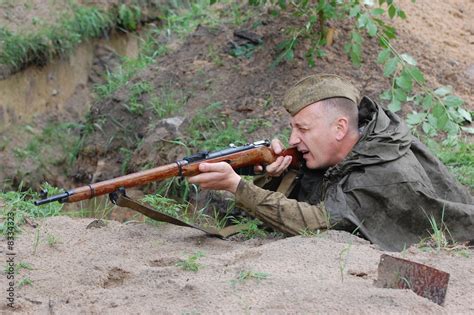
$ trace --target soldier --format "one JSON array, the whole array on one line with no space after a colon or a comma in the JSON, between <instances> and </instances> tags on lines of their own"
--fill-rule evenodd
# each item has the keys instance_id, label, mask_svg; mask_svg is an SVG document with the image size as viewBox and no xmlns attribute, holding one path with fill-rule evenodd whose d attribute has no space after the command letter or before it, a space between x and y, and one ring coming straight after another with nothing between
<instances>
[{"instance_id":1,"label":"soldier","mask_svg":"<svg viewBox=\"0 0 474 315\"><path fill-rule=\"evenodd\" d=\"M284 107L291 115L290 125L292 129L289 144L296 147L306 161L304 167L299 172L287 170L292 157L280 157L273 163L265 167L266 175L258 177L253 183L245 181L226 163L203 163L199 166L201 174L189 178L189 182L199 184L206 189L227 190L235 195L236 204L250 214L278 230L290 235L296 235L306 230L335 228L362 234L365 238L387 250L400 250L430 235L430 218L447 228L454 241L474 241L474 210L473 199L467 189L457 182L444 165L417 139L411 135L408 128L397 115L381 107L367 97L360 98L358 90L349 82L336 75L320 74L304 78L289 90L283 100ZM271 142L273 150L278 154L283 148L281 142L275 139Z\"/></svg>"}]
</instances>

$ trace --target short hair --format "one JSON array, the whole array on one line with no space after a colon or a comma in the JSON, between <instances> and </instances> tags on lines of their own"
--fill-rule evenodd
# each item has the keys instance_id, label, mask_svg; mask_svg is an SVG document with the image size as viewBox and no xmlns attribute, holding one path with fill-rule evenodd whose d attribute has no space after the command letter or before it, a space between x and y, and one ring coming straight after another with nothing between
<instances>
[{"instance_id":1,"label":"short hair","mask_svg":"<svg viewBox=\"0 0 474 315\"><path fill-rule=\"evenodd\" d=\"M332 98L326 99L321 101L321 103L328 112L332 112L338 115L345 115L348 119L349 125L349 129L356 131L358 128L358 108L357 104L353 101L347 98L339 97Z\"/></svg>"}]
</instances>

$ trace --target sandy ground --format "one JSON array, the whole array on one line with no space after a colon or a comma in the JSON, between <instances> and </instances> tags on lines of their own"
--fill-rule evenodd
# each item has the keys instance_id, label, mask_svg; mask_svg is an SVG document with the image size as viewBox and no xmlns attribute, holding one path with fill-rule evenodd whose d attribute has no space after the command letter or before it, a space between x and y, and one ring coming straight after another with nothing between
<instances>
[{"instance_id":1,"label":"sandy ground","mask_svg":"<svg viewBox=\"0 0 474 315\"><path fill-rule=\"evenodd\" d=\"M405 313L424 314L466 314L474 312L474 251L470 252L469 258L443 253L423 253L413 248L396 255L432 266L450 273L449 287L444 308L408 290L376 288L373 283L377 276L377 268L382 252L366 242L346 233L333 231L314 237L294 237L283 239L222 240L208 237L196 230L168 225L124 224L108 220L106 227L85 229L92 219L74 219L67 217L53 217L40 222L39 242L35 242L36 230L28 226L16 242L16 262L27 262L33 270L22 269L17 278L28 277L33 283L16 289L15 313L24 314L204 314L208 313L245 314L303 314L314 313L401 314ZM177 263L200 251L204 256L197 260L200 266L197 272L183 270ZM240 272L251 272L257 276L239 280ZM48 235L52 235L57 242L47 242ZM8 310L3 299L1 310Z\"/></svg>"},{"instance_id":2,"label":"sandy ground","mask_svg":"<svg viewBox=\"0 0 474 315\"><path fill-rule=\"evenodd\" d=\"M377 268L382 252L366 242L345 233L332 231L317 237L293 237L284 239L222 240L207 237L198 231L169 225L125 224L110 220L104 228L85 229L92 219L74 219L66 217L54 217L39 222L39 232L26 224L15 242L15 263L24 263L32 269L21 269L15 278L17 286L22 279L30 279L32 284L15 287L15 314L202 314L208 313L243 314L291 314L324 313L391 314L418 313L474 314L474 250L468 251L468 257L446 253L424 253L414 248L395 255L426 264L451 274L445 305L440 306L416 295L410 290L378 289L372 284L377 277ZM409 15L408 28L400 34L400 40L419 61L423 71L430 71L430 81L442 84L452 84L467 102L470 109L474 106L472 92L474 82L473 39L473 0L439 1L418 1L414 4L407 0L400 3ZM183 270L177 263L197 253L201 251L204 256L196 260L201 266L197 272ZM7 274L0 274L1 299L0 313L10 313L11 309L6 306ZM2 239L1 256L6 259L6 245ZM239 280L240 273L256 276Z\"/></svg>"}]
</instances>

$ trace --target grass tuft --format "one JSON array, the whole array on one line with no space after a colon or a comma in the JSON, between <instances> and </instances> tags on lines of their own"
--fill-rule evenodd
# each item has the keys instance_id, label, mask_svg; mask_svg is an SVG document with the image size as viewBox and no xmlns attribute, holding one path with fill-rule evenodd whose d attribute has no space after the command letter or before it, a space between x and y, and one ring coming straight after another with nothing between
<instances>
[{"instance_id":1,"label":"grass tuft","mask_svg":"<svg viewBox=\"0 0 474 315\"><path fill-rule=\"evenodd\" d=\"M232 219L233 224L245 224L248 226L244 229L242 230L237 234L248 240L248 239L259 238L264 238L266 237L268 233L264 230L259 227L262 223L261 221L257 219L241 218L239 219Z\"/></svg>"},{"instance_id":2,"label":"grass tuft","mask_svg":"<svg viewBox=\"0 0 474 315\"><path fill-rule=\"evenodd\" d=\"M256 272L249 270L243 270L238 273L237 278L230 281L232 287L234 287L238 284L242 284L250 280L255 280L257 283L268 278L270 274L263 272Z\"/></svg>"},{"instance_id":3,"label":"grass tuft","mask_svg":"<svg viewBox=\"0 0 474 315\"><path fill-rule=\"evenodd\" d=\"M179 262L175 265L186 271L188 271L197 272L202 266L202 265L198 263L198 259L202 257L204 257L204 255L202 252L198 251L193 255L189 256L187 259L179 261Z\"/></svg>"},{"instance_id":4,"label":"grass tuft","mask_svg":"<svg viewBox=\"0 0 474 315\"><path fill-rule=\"evenodd\" d=\"M53 25L46 25L34 33L22 33L16 34L4 28L0 28L0 41L2 44L2 48L0 52L0 64L9 65L14 71L18 71L31 64L41 66L47 64L53 57L69 55L78 44L88 39L101 37L107 34L114 28L118 28L125 31L136 31L140 22L141 16L141 9L137 6L128 6L124 4L120 5L118 9L113 8L107 11L94 7L86 7L72 4L72 8L73 14L63 16Z\"/></svg>"}]
</instances>

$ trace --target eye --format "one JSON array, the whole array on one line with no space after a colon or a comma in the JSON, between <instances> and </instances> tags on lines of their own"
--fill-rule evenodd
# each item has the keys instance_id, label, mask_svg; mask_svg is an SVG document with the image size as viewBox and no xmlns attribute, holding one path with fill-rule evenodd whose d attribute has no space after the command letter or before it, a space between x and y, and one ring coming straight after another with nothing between
<instances>
[{"instance_id":1,"label":"eye","mask_svg":"<svg viewBox=\"0 0 474 315\"><path fill-rule=\"evenodd\" d=\"M304 133L308 131L309 129L305 127L300 127L298 128L301 133Z\"/></svg>"}]
</instances>

